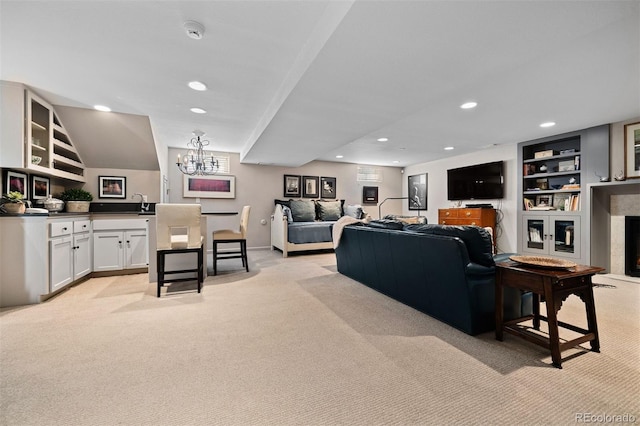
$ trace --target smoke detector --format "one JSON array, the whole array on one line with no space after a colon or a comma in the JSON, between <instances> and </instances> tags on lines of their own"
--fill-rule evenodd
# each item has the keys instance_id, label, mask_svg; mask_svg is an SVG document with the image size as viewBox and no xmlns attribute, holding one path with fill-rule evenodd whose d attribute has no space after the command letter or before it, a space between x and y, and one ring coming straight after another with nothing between
<instances>
[{"instance_id":1,"label":"smoke detector","mask_svg":"<svg viewBox=\"0 0 640 426\"><path fill-rule=\"evenodd\" d=\"M184 23L184 28L188 36L193 39L200 39L204 36L205 29L203 25L197 22L193 21L188 21Z\"/></svg>"}]
</instances>

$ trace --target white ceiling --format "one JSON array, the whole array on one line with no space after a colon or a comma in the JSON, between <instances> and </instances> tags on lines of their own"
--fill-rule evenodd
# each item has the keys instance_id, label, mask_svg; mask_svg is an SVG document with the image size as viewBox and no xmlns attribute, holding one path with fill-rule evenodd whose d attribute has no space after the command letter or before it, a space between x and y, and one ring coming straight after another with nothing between
<instances>
[{"instance_id":1,"label":"white ceiling","mask_svg":"<svg viewBox=\"0 0 640 426\"><path fill-rule=\"evenodd\" d=\"M341 161L379 165L404 166L457 155L499 144L509 144L640 116L640 1L194 1L0 0L0 79L25 83L56 105L65 106L64 115L102 103L118 113L149 117L151 145L184 147L194 129L205 130L215 150L241 153L242 162L295 166L314 160ZM85 161L97 161L107 168L105 153L85 147L92 144L129 153L139 141L102 131L91 140L76 141ZM188 38L182 26L186 20L196 20L207 28L201 41ZM193 79L208 84L207 92L195 92L185 85ZM474 110L461 110L458 106L469 99L479 102ZM548 130L538 126L546 120L558 123ZM189 111L192 106L208 111L200 116ZM388 143L376 142L377 137L389 137ZM88 120L71 119L77 127ZM83 134L91 134L90 122Z\"/></svg>"}]
</instances>

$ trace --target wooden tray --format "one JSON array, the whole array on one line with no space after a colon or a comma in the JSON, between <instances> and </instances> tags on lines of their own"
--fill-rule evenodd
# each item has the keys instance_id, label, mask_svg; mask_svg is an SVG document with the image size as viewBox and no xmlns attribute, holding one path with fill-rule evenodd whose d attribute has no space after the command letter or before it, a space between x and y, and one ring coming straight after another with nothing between
<instances>
[{"instance_id":1,"label":"wooden tray","mask_svg":"<svg viewBox=\"0 0 640 426\"><path fill-rule=\"evenodd\" d=\"M524 256L514 255L509 258L516 262L531 266L554 269L564 269L574 267L578 265L574 262L572 262L567 260L548 257L540 256Z\"/></svg>"}]
</instances>

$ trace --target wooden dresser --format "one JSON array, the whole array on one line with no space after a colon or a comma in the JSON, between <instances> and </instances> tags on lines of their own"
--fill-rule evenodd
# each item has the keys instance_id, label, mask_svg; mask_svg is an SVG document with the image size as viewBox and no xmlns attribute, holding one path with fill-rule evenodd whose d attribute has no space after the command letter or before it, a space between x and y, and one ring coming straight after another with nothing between
<instances>
[{"instance_id":1,"label":"wooden dresser","mask_svg":"<svg viewBox=\"0 0 640 426\"><path fill-rule=\"evenodd\" d=\"M473 225L481 227L491 227L494 243L494 252L495 250L496 228L496 210L492 208L452 208L448 209L438 209L438 223L446 225Z\"/></svg>"}]
</instances>

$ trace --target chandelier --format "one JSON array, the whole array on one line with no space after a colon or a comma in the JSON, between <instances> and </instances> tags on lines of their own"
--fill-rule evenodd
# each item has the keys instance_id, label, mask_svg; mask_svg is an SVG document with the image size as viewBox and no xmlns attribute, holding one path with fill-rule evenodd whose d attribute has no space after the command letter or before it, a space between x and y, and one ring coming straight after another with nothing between
<instances>
[{"instance_id":1,"label":"chandelier","mask_svg":"<svg viewBox=\"0 0 640 426\"><path fill-rule=\"evenodd\" d=\"M199 130L194 130L193 133L196 137L191 139L187 144L189 150L187 154L182 157L179 153L176 165L183 174L192 175L211 175L216 174L219 168L219 161L214 157L213 153L205 151L204 147L209 145L209 140L201 140L201 138L205 133Z\"/></svg>"}]
</instances>

